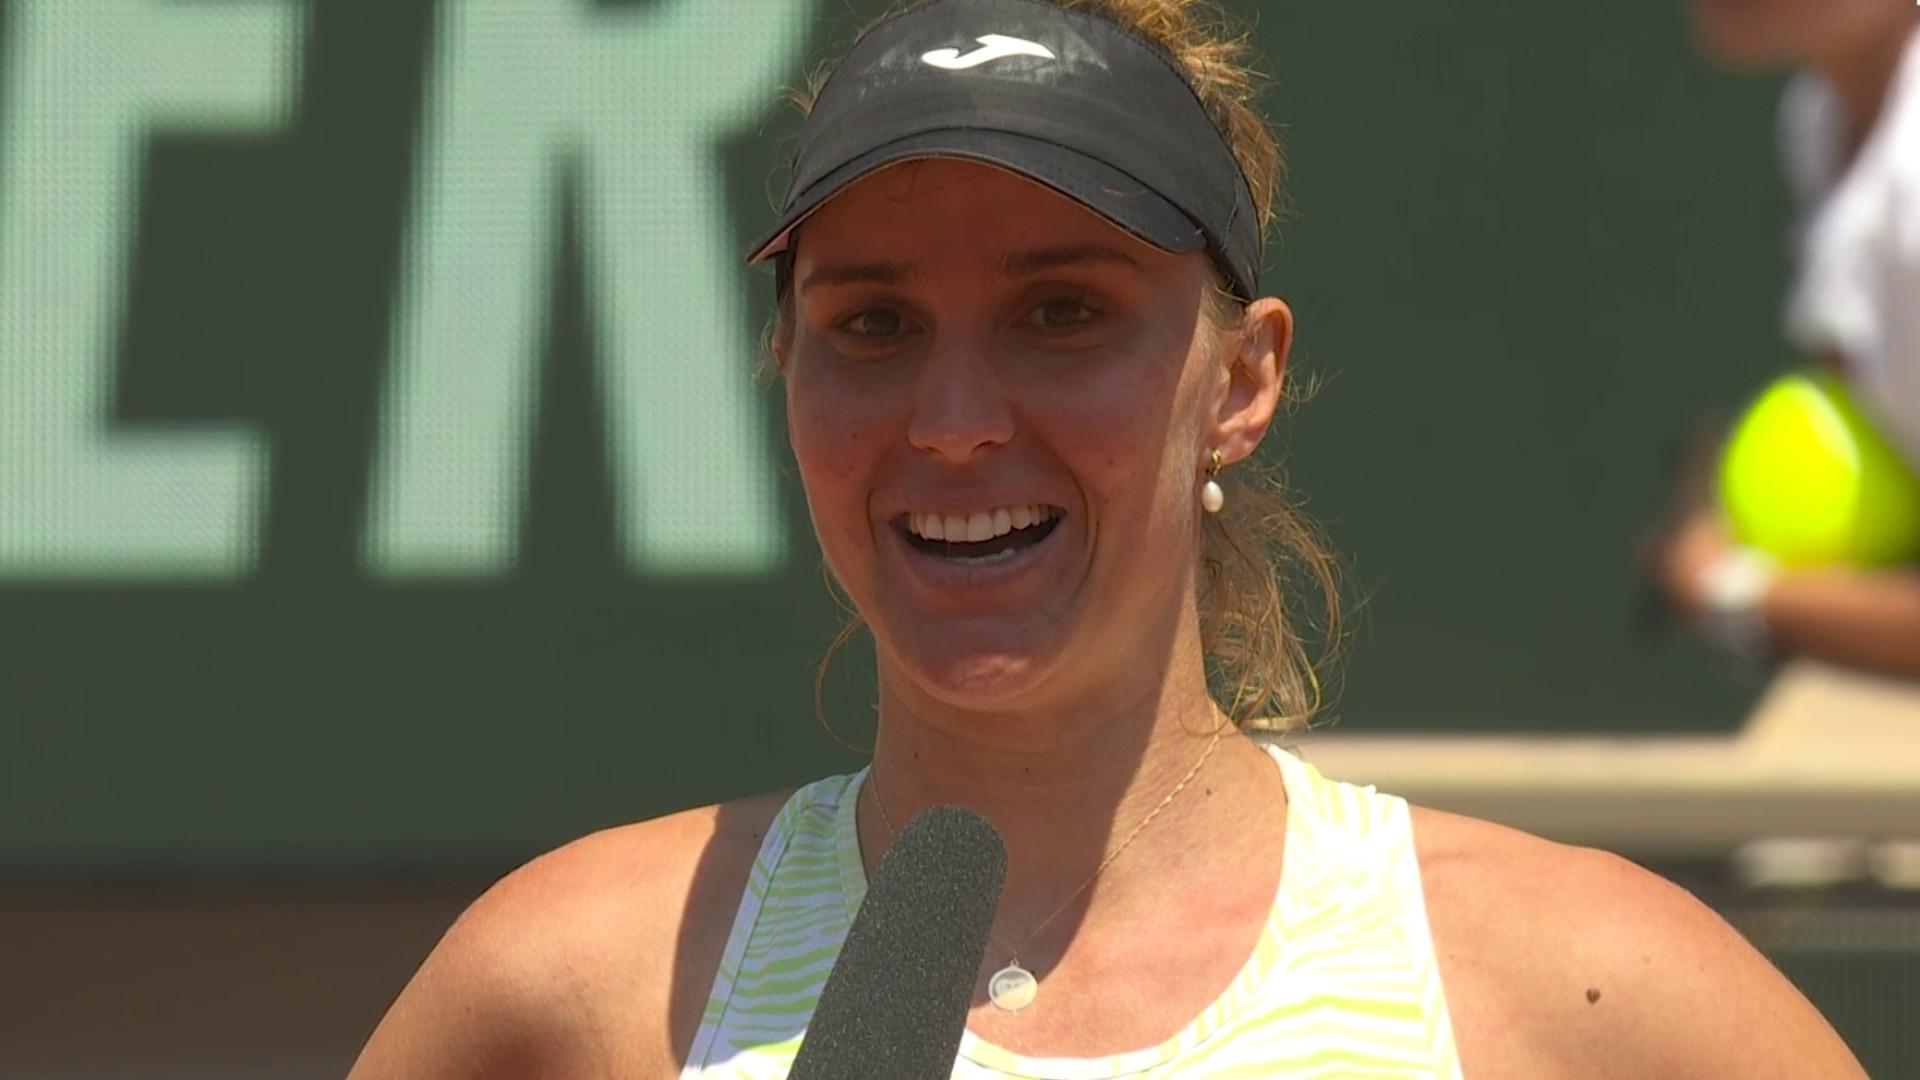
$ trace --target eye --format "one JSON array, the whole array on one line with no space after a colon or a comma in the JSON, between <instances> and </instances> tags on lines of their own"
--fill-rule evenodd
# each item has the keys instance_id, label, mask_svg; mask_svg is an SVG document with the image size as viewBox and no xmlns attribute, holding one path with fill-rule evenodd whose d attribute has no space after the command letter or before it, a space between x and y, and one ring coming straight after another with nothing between
<instances>
[{"instance_id":1,"label":"eye","mask_svg":"<svg viewBox=\"0 0 1920 1080\"><path fill-rule=\"evenodd\" d=\"M1083 328L1098 318L1099 312L1089 305L1086 297L1078 295L1068 295L1048 299L1035 306L1021 322L1032 328L1047 331L1068 331Z\"/></svg>"},{"instance_id":2,"label":"eye","mask_svg":"<svg viewBox=\"0 0 1920 1080\"><path fill-rule=\"evenodd\" d=\"M908 325L898 310L882 307L873 307L858 312L839 323L838 329L859 338L884 338L898 336L906 331Z\"/></svg>"}]
</instances>

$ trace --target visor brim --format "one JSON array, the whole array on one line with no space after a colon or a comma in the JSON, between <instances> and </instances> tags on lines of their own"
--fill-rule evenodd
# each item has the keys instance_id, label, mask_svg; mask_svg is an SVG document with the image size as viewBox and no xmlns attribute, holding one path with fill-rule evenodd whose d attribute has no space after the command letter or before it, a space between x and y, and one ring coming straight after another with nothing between
<instances>
[{"instance_id":1,"label":"visor brim","mask_svg":"<svg viewBox=\"0 0 1920 1080\"><path fill-rule=\"evenodd\" d=\"M944 158L972 161L1001 168L1058 192L1151 246L1174 254L1206 250L1209 244L1203 232L1185 212L1129 175L1090 156L1057 144L1010 132L975 129L952 129L917 134L880 146L839 165L794 198L771 231L749 252L748 263L759 263L788 249L793 231L822 206L856 182L888 166L908 161Z\"/></svg>"}]
</instances>

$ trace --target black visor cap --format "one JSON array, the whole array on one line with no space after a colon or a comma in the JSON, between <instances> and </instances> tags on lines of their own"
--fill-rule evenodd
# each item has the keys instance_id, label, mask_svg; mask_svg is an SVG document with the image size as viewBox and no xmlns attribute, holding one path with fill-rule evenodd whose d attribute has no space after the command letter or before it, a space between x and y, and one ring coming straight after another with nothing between
<instances>
[{"instance_id":1,"label":"black visor cap","mask_svg":"<svg viewBox=\"0 0 1920 1080\"><path fill-rule=\"evenodd\" d=\"M880 23L859 40L828 81L803 127L790 183L777 223L748 256L754 263L786 253L793 232L810 214L859 179L899 162L937 158L970 159L1014 172L1073 199L1146 243L1173 253L1209 251L1241 300L1257 296L1262 241L1250 190L1233 154L1191 88L1163 51L1113 23L1038 0L936 0Z\"/></svg>"}]
</instances>

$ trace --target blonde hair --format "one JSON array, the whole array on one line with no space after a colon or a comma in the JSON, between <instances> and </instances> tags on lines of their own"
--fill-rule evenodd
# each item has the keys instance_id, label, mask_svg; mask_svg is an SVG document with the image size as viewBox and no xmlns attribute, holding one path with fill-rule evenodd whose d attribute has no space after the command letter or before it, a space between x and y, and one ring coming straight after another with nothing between
<instances>
[{"instance_id":1,"label":"blonde hair","mask_svg":"<svg viewBox=\"0 0 1920 1080\"><path fill-rule=\"evenodd\" d=\"M1338 650L1341 610L1337 563L1315 529L1295 508L1277 468L1248 461L1217 477L1227 495L1226 510L1204 516L1199 574L1201 635L1210 683L1222 694L1221 709L1241 728L1283 732L1303 728L1324 702L1323 670ZM1286 162L1276 135L1255 104L1264 80L1250 65L1251 44L1210 0L1045 0L1055 6L1107 19L1166 52L1187 80L1235 156L1251 190L1263 234L1271 228L1283 205ZM1242 329L1246 306L1222 288L1215 289L1207 306L1208 322L1222 335ZM816 679L816 707L824 720L824 686L829 663L862 626L857 612L842 600L851 617L823 657ZM1288 585L1295 582L1316 602L1319 626L1307 627L1293 617ZM803 115L810 112L832 69L820 68L790 99ZM784 339L791 329L790 296L782 296L778 335ZM1316 657L1306 629L1317 629L1323 651ZM894 12L909 10L931 0L906 0Z\"/></svg>"}]
</instances>

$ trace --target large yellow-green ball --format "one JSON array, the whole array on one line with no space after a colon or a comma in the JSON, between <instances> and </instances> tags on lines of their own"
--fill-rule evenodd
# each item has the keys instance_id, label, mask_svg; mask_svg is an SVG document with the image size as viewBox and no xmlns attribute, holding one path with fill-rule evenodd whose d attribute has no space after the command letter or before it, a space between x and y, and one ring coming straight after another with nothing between
<instances>
[{"instance_id":1,"label":"large yellow-green ball","mask_svg":"<svg viewBox=\"0 0 1920 1080\"><path fill-rule=\"evenodd\" d=\"M1920 480L1861 412L1837 377L1824 374L1790 374L1767 387L1742 418L1725 447L1720 476L1723 507L1740 541L1767 551L1787 565L1883 565L1920 559Z\"/></svg>"}]
</instances>

